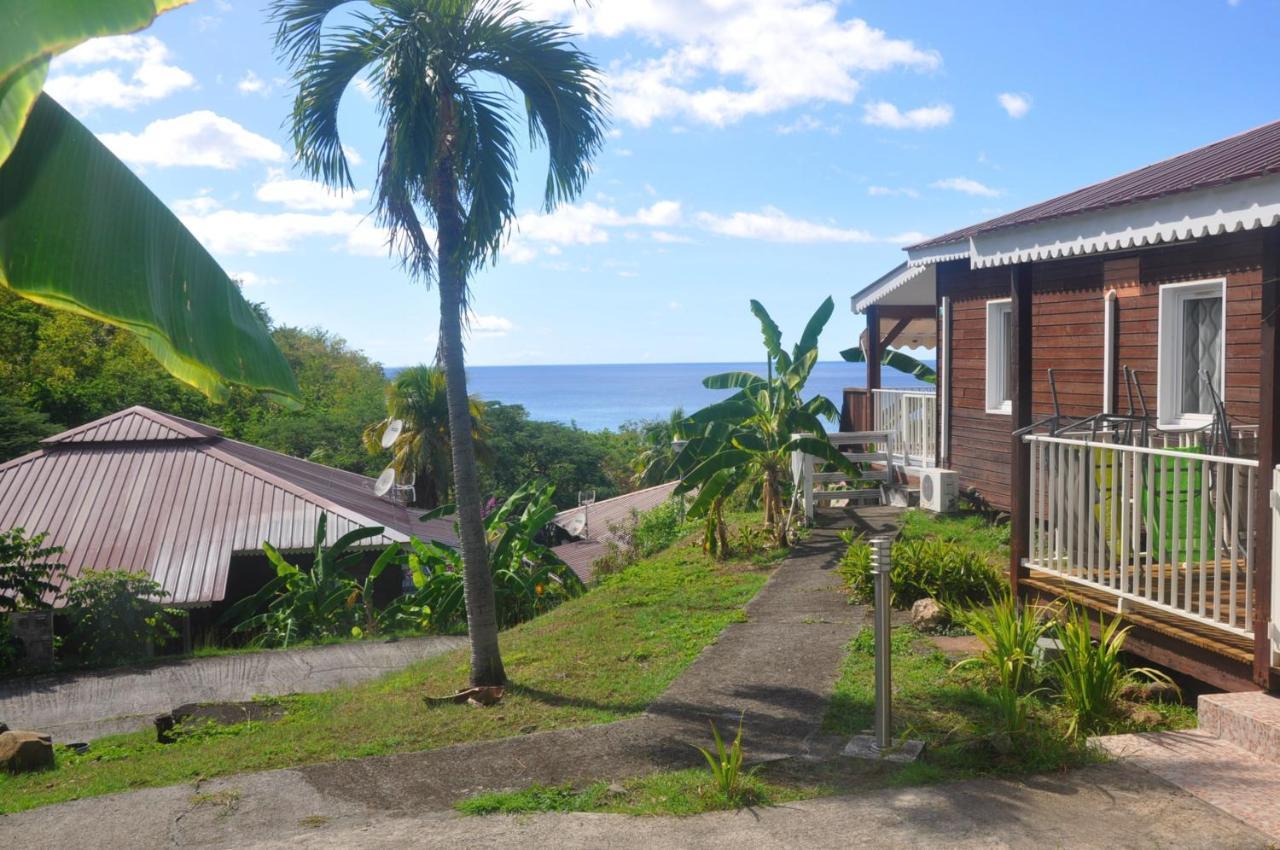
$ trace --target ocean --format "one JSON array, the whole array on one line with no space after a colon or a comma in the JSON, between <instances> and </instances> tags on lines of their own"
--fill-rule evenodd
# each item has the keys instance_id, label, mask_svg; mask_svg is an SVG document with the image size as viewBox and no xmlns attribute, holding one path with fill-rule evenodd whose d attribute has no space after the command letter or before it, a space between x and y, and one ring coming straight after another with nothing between
<instances>
[{"instance_id":1,"label":"ocean","mask_svg":"<svg viewBox=\"0 0 1280 850\"><path fill-rule=\"evenodd\" d=\"M468 368L469 392L485 400L524 405L532 419L564 422L586 430L616 429L626 422L667 417L674 407L682 407L688 414L732 392L706 390L700 382L706 376L725 371L744 370L764 375L763 363L678 363L674 364L630 364L535 366L474 366ZM817 363L805 389L805 398L817 393L827 396L839 408L845 386L865 386L865 365L838 361L825 361ZM882 372L882 384L887 387L908 387L921 385L912 378L885 367ZM401 370L388 368L389 378Z\"/></svg>"}]
</instances>

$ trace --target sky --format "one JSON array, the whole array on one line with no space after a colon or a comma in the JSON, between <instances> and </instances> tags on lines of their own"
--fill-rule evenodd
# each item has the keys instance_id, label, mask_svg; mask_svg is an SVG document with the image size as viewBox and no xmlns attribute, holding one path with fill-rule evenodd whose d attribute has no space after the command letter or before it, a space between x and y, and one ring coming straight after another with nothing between
<instances>
[{"instance_id":1,"label":"sky","mask_svg":"<svg viewBox=\"0 0 1280 850\"><path fill-rule=\"evenodd\" d=\"M475 274L468 360L471 365L758 361L760 329L748 311L749 298L762 300L792 341L825 296L838 306L822 342L824 360L855 342L864 322L849 310L849 296L903 260L902 245L1050 197L1280 118L1273 91L1280 65L1280 2L1259 0L1148 0L1058 3L769 0L529 0L528 14L562 22L603 70L612 113L608 140L582 198L549 214L540 208L546 156L527 147L519 165L519 218L497 264ZM286 122L294 98L287 67L275 57L264 0L195 0L138 34L90 41L56 60L46 89L90 127L177 213L233 277L282 324L324 327L389 367L430 360L435 348L438 294L405 276L368 213L381 136L368 86L361 80L343 98L339 126L358 190L336 196L297 170Z\"/></svg>"}]
</instances>

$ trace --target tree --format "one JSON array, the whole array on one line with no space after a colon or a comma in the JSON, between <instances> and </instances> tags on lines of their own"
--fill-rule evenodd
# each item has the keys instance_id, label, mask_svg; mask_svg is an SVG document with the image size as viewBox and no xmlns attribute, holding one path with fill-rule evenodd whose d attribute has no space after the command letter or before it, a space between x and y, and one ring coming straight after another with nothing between
<instances>
[{"instance_id":1,"label":"tree","mask_svg":"<svg viewBox=\"0 0 1280 850\"><path fill-rule=\"evenodd\" d=\"M371 454L381 454L383 435L393 420L400 420L403 424L400 435L391 446L392 458L391 465L401 478L414 476L416 505L434 509L448 500L451 486L450 466L451 448L445 375L439 368L422 365L400 371L386 388L386 417L366 428L363 434L364 445ZM473 395L470 399L471 428L478 455L487 457L485 404Z\"/></svg>"},{"instance_id":2,"label":"tree","mask_svg":"<svg viewBox=\"0 0 1280 850\"><path fill-rule=\"evenodd\" d=\"M169 372L213 398L226 399L231 384L245 386L292 403L298 389L282 356L233 282L176 216L101 141L42 90L51 58L93 37L134 31L148 26L157 15L188 0L97 0L91 3L0 0L3 35L0 39L0 285L41 304L101 320L131 332Z\"/></svg>"},{"instance_id":3,"label":"tree","mask_svg":"<svg viewBox=\"0 0 1280 850\"><path fill-rule=\"evenodd\" d=\"M522 100L531 144L545 143L549 157L543 207L548 210L579 195L589 178L591 161L603 145L605 101L596 64L574 47L563 27L522 19L520 6L510 0L370 0L342 26L325 33L325 20L343 0L274 0L278 50L289 61L298 88L291 121L297 158L306 173L340 190L354 189L337 125L338 104L358 74L369 70L384 134L374 198L377 221L389 231L388 243L414 278L438 285L441 309L437 356L446 372L452 458L464 564L473 685L499 685L505 681L486 546L463 351L463 330L469 311L469 277L495 258L515 215L516 103L493 83L507 84ZM425 229L434 223L434 241Z\"/></svg>"},{"instance_id":4,"label":"tree","mask_svg":"<svg viewBox=\"0 0 1280 850\"><path fill-rule=\"evenodd\" d=\"M858 470L830 443L820 418L835 419L838 414L832 401L820 395L802 401L801 394L818 357L818 338L835 308L829 296L813 314L790 355L782 348L781 331L760 302L751 300L751 312L760 320L767 356L767 378L747 372L730 372L710 376L702 382L709 389L738 389L736 394L690 415L684 428L695 435L677 458L677 469L684 474L677 492L699 491L687 515L707 518L706 548L718 555L725 554L726 539L721 513L726 497L750 481L758 487L766 524L774 531L776 544L787 546L790 530L789 513L782 500L793 452L810 454L856 475Z\"/></svg>"},{"instance_id":5,"label":"tree","mask_svg":"<svg viewBox=\"0 0 1280 850\"><path fill-rule=\"evenodd\" d=\"M885 348L881 356L881 363L902 373L928 384L937 384L937 374L935 369L900 350ZM848 362L859 363L866 363L866 352L860 347L853 347L840 352L843 359Z\"/></svg>"},{"instance_id":6,"label":"tree","mask_svg":"<svg viewBox=\"0 0 1280 850\"><path fill-rule=\"evenodd\" d=\"M641 422L632 427L639 432L643 448L633 459L632 466L640 486L652 486L670 480L672 467L676 454L673 441L686 439L686 417L682 408L674 408L667 419L654 419Z\"/></svg>"},{"instance_id":7,"label":"tree","mask_svg":"<svg viewBox=\"0 0 1280 850\"><path fill-rule=\"evenodd\" d=\"M0 396L0 463L33 451L37 448L40 440L62 430L49 422L48 417L41 412L29 409L13 398L6 396Z\"/></svg>"}]
</instances>

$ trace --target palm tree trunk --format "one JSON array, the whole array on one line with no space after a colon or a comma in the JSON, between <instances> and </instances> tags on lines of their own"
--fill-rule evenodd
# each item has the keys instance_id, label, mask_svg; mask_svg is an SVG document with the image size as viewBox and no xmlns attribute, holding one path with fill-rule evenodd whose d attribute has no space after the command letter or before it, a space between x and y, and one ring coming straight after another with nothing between
<instances>
[{"instance_id":1,"label":"palm tree trunk","mask_svg":"<svg viewBox=\"0 0 1280 850\"><path fill-rule=\"evenodd\" d=\"M495 686L505 684L506 679L499 646L497 615L492 574L489 567L470 404L466 383L462 326L466 280L462 260L462 218L451 154L442 157L433 186L438 235L437 258L441 306L439 356L445 372L452 458L464 570L464 590L471 655L471 686ZM445 125L445 138L457 136L452 128L453 102L446 94L441 99L441 117Z\"/></svg>"}]
</instances>

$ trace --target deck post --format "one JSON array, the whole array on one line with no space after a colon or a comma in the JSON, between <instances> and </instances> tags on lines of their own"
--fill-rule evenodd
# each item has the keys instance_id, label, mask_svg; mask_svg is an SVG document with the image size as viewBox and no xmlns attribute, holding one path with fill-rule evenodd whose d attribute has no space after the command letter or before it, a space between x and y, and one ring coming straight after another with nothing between
<instances>
[{"instance_id":1,"label":"deck post","mask_svg":"<svg viewBox=\"0 0 1280 850\"><path fill-rule=\"evenodd\" d=\"M1032 408L1032 263L1026 262L1012 266L1010 278L1010 290L1012 319L1011 362L1011 429L1015 432L1031 424ZM1011 478L1010 482L1011 534L1010 584L1015 598L1019 591L1019 581L1026 571L1023 562L1029 553L1030 524L1029 520L1030 462L1029 446L1020 438L1011 436Z\"/></svg>"},{"instance_id":2,"label":"deck post","mask_svg":"<svg viewBox=\"0 0 1280 850\"><path fill-rule=\"evenodd\" d=\"M873 430L876 426L874 420L875 400L873 392L881 388L881 365L882 347L880 333L880 311L878 306L872 305L866 309L867 333L866 368L866 379L872 419L870 425Z\"/></svg>"},{"instance_id":3,"label":"deck post","mask_svg":"<svg viewBox=\"0 0 1280 850\"><path fill-rule=\"evenodd\" d=\"M1280 402L1277 398L1280 385L1277 380L1280 369L1280 340L1276 339L1280 306L1280 228L1267 228L1264 232L1264 244L1261 275L1261 336L1258 445L1259 465L1255 501L1255 530L1253 543L1253 629L1254 637L1253 678L1258 685L1269 690L1280 690L1280 683L1271 676L1272 645L1269 627L1271 619L1272 549L1274 511L1270 499L1274 469L1280 444Z\"/></svg>"}]
</instances>

